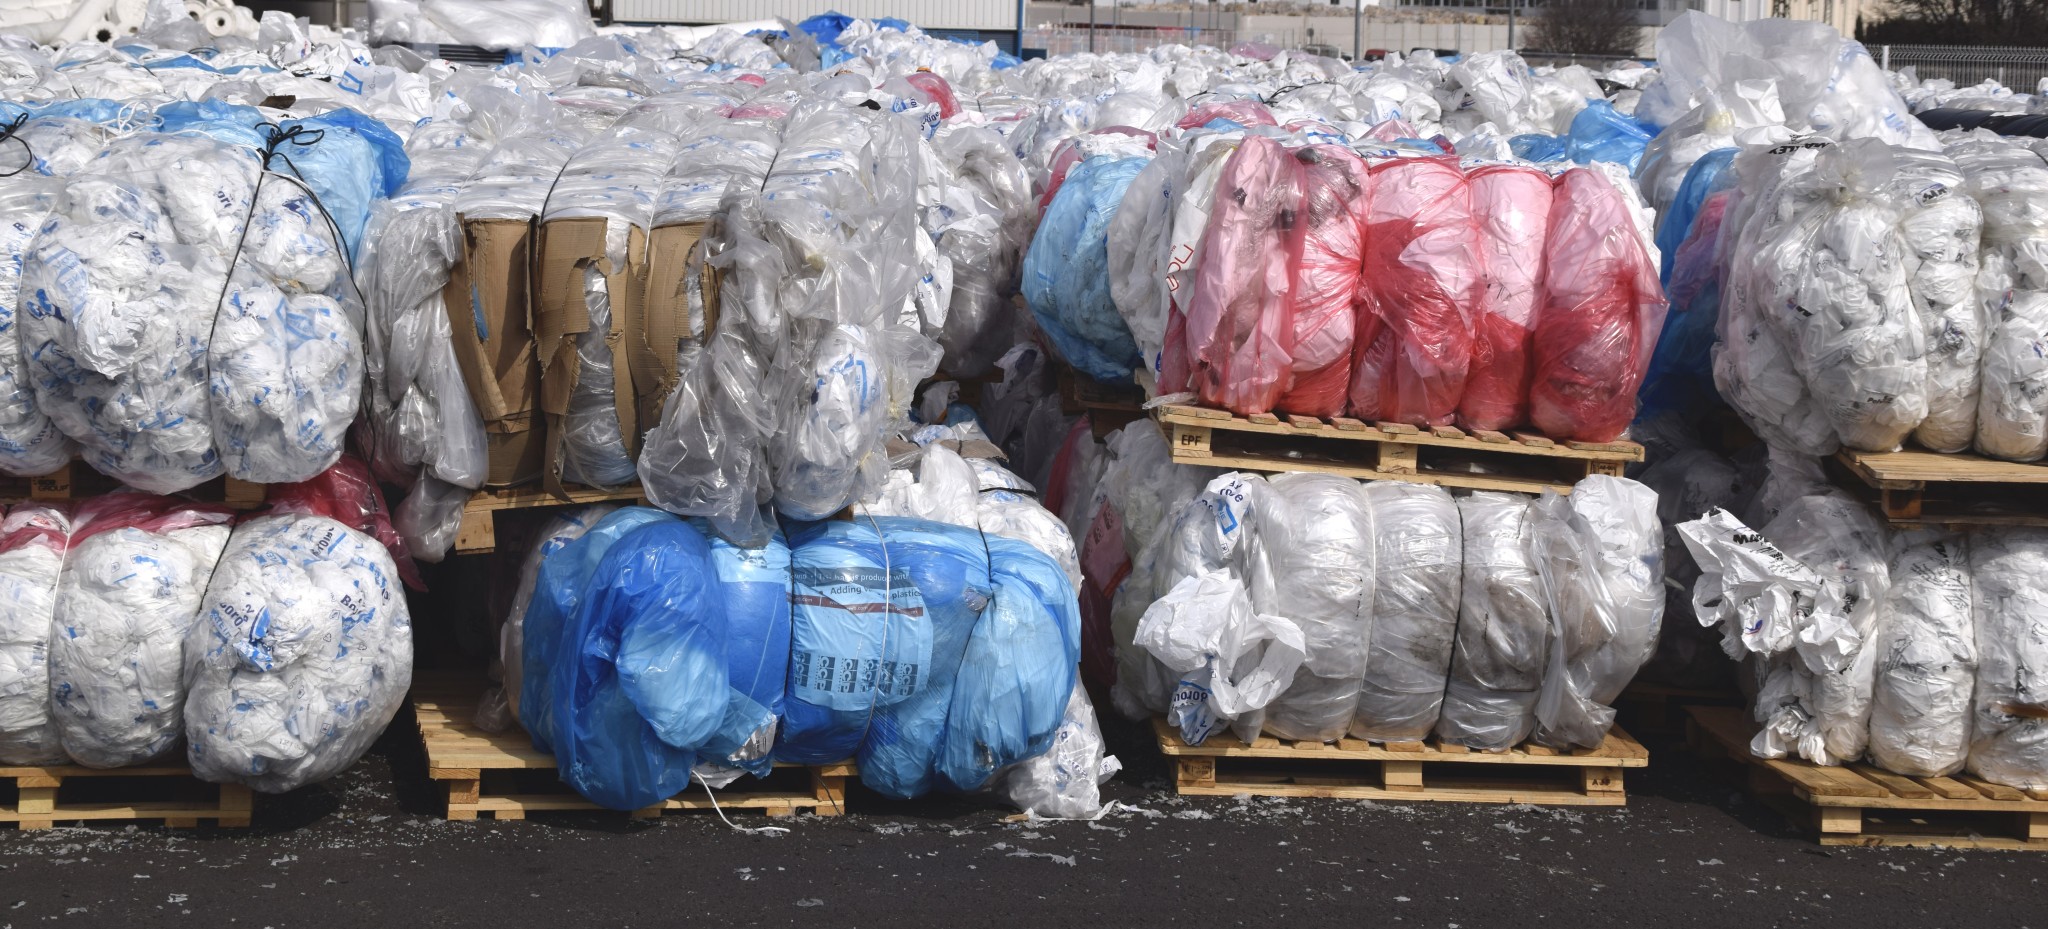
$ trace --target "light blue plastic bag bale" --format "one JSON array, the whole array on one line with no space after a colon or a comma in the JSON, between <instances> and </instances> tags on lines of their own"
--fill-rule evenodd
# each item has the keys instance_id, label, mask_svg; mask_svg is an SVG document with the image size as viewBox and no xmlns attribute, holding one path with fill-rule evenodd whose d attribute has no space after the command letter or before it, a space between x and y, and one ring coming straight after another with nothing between
<instances>
[{"instance_id":1,"label":"light blue plastic bag bale","mask_svg":"<svg viewBox=\"0 0 2048 929\"><path fill-rule=\"evenodd\" d=\"M1534 133L1515 135L1508 140L1515 157L1523 160L1536 163L1565 160L1567 153L1565 137Z\"/></svg>"},{"instance_id":2,"label":"light blue plastic bag bale","mask_svg":"<svg viewBox=\"0 0 2048 929\"><path fill-rule=\"evenodd\" d=\"M944 785L960 792L980 789L1001 768L1046 753L1063 719L1067 698L1074 686L1079 652L1079 615L1075 590L1057 564L1029 544L991 536L988 540L995 567L996 592L969 641L953 691L952 706L935 771Z\"/></svg>"},{"instance_id":3,"label":"light blue plastic bag bale","mask_svg":"<svg viewBox=\"0 0 2048 929\"><path fill-rule=\"evenodd\" d=\"M563 659L549 669L555 701L555 755L561 779L594 803L613 809L632 810L660 802L686 788L699 748L719 735L730 716L725 656L726 613L723 592L712 566L711 550L699 531L674 518L646 524L620 537L597 563L573 618L563 627Z\"/></svg>"},{"instance_id":4,"label":"light blue plastic bag bale","mask_svg":"<svg viewBox=\"0 0 2048 929\"><path fill-rule=\"evenodd\" d=\"M1129 185L1150 159L1097 157L1082 162L1069 173L1042 217L1023 264L1022 291L1038 323L1068 363L1091 378L1106 382L1126 382L1140 361L1134 338L1112 302L1109 286L1107 230Z\"/></svg>"},{"instance_id":5,"label":"light blue plastic bag bale","mask_svg":"<svg viewBox=\"0 0 2048 929\"><path fill-rule=\"evenodd\" d=\"M693 518L690 522L710 539L712 562L722 588L727 619L726 652L729 683L743 701L735 697L734 712L745 718L764 719L772 727L782 714L786 676L789 664L791 609L790 598L791 554L780 533L760 548L740 548L712 535L708 521ZM775 732L771 728L762 734L761 744L749 746L744 742L727 750L724 745L706 745L705 759L738 766L758 775L765 775L773 762L768 752ZM728 757L745 750L745 758Z\"/></svg>"},{"instance_id":6,"label":"light blue plastic bag bale","mask_svg":"<svg viewBox=\"0 0 2048 929\"><path fill-rule=\"evenodd\" d=\"M1602 161L1620 164L1634 171L1654 133L1646 124L1618 112L1606 100L1592 100L1573 120L1566 140L1568 156L1572 161L1582 164Z\"/></svg>"},{"instance_id":7,"label":"light blue plastic bag bale","mask_svg":"<svg viewBox=\"0 0 2048 929\"><path fill-rule=\"evenodd\" d=\"M556 735L554 681L551 671L568 658L564 648L564 630L578 611L586 586L603 556L622 536L651 523L677 520L673 515L647 507L629 507L612 512L588 532L543 560L524 622L519 718L537 750L553 753Z\"/></svg>"}]
</instances>

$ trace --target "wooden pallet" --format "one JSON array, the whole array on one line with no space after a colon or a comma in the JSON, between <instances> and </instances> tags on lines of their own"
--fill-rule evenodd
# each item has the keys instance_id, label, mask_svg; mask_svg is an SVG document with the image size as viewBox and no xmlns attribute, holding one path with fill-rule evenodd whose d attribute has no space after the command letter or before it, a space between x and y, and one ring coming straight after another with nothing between
<instances>
[{"instance_id":1,"label":"wooden pallet","mask_svg":"<svg viewBox=\"0 0 2048 929\"><path fill-rule=\"evenodd\" d=\"M1756 726L1742 708L1691 707L1688 740L1694 750L1709 758L1724 758L1744 764L1750 788L1760 801L1783 812L1797 825L1811 827L1823 846L1921 846L2010 850L2048 850L2048 790L2023 791L1964 775L1949 777L1906 777L1862 763L1830 768L1795 759L1759 760L1748 751Z\"/></svg>"},{"instance_id":2,"label":"wooden pallet","mask_svg":"<svg viewBox=\"0 0 2048 929\"><path fill-rule=\"evenodd\" d=\"M1639 680L1631 683L1614 702L1618 720L1627 722L1631 732L1647 736L1682 736L1687 730L1687 709L1693 706L1740 706L1743 702L1741 695L1732 689L1723 690L1676 687Z\"/></svg>"},{"instance_id":3,"label":"wooden pallet","mask_svg":"<svg viewBox=\"0 0 2048 929\"><path fill-rule=\"evenodd\" d=\"M1530 744L1497 754L1434 741L1376 744L1347 737L1334 744L1259 738L1248 746L1227 732L1215 733L1200 746L1189 746L1164 718L1154 718L1159 747L1173 767L1178 791L1184 795L1229 796L1248 794L1267 796L1587 806L1625 806L1622 769L1647 766L1648 751L1620 728L1612 729L1599 749L1565 753Z\"/></svg>"},{"instance_id":4,"label":"wooden pallet","mask_svg":"<svg viewBox=\"0 0 2048 929\"><path fill-rule=\"evenodd\" d=\"M497 547L496 516L500 511L589 504L602 502L637 503L644 501L644 492L637 483L629 487L610 490L572 486L559 495L534 487L478 490L466 505L454 546L455 554L481 554L495 551Z\"/></svg>"},{"instance_id":5,"label":"wooden pallet","mask_svg":"<svg viewBox=\"0 0 2048 929\"><path fill-rule=\"evenodd\" d=\"M245 786L211 784L197 780L183 763L102 770L73 765L0 767L0 823L13 823L23 830L50 829L58 822L160 820L170 828L195 828L205 819L224 827L249 827L253 808L252 792ZM13 799L8 802L6 785L13 784Z\"/></svg>"},{"instance_id":6,"label":"wooden pallet","mask_svg":"<svg viewBox=\"0 0 2048 929\"><path fill-rule=\"evenodd\" d=\"M476 820L481 813L500 820L524 819L528 813L550 811L602 811L559 781L553 756L534 749L526 732L517 727L497 735L477 728L473 721L483 683L477 674L427 674L416 677L411 696L426 751L430 779L445 784L448 820ZM844 813L846 780L858 772L852 763L817 766L778 765L768 779L743 778L717 793L716 806L726 811L751 811L782 818L806 810L825 817ZM671 810L709 810L714 806L702 787L694 784L685 793L629 814L632 818L652 818Z\"/></svg>"},{"instance_id":7,"label":"wooden pallet","mask_svg":"<svg viewBox=\"0 0 2048 929\"><path fill-rule=\"evenodd\" d=\"M1274 415L1236 416L1228 411L1170 403L1154 411L1177 463L1263 471L1309 471L1338 474L1359 479L1391 479L1469 489L1532 492L1554 490L1564 494L1579 480L1591 474L1621 475L1626 464L1643 460L1644 447L1629 441L1606 443L1558 442L1531 433L1465 432L1453 427L1422 428L1396 423L1369 424L1353 419Z\"/></svg>"},{"instance_id":8,"label":"wooden pallet","mask_svg":"<svg viewBox=\"0 0 2048 929\"><path fill-rule=\"evenodd\" d=\"M119 481L101 474L85 463L74 459L49 475L27 478L0 477L0 500L52 503L71 502L112 492L122 487ZM226 477L218 477L182 492L179 496L202 502L219 503L235 509L256 509L266 502L267 486Z\"/></svg>"},{"instance_id":9,"label":"wooden pallet","mask_svg":"<svg viewBox=\"0 0 2048 929\"><path fill-rule=\"evenodd\" d=\"M1894 526L2048 526L2048 464L2007 462L1966 453L1945 454L1912 447L1898 452L1879 453L1842 450L1831 459L1830 470L1851 478L1843 483L1862 492Z\"/></svg>"},{"instance_id":10,"label":"wooden pallet","mask_svg":"<svg viewBox=\"0 0 2048 929\"><path fill-rule=\"evenodd\" d=\"M1143 406L1145 395L1137 385L1106 385L1062 365L1058 368L1058 382L1062 411L1067 414L1085 414L1089 416L1092 434L1099 440L1146 415Z\"/></svg>"}]
</instances>

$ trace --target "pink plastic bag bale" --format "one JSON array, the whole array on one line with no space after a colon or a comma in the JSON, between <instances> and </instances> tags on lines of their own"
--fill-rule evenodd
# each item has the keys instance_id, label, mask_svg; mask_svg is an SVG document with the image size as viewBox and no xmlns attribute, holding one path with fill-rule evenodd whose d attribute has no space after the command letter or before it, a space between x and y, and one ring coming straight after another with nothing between
<instances>
[{"instance_id":1,"label":"pink plastic bag bale","mask_svg":"<svg viewBox=\"0 0 2048 929\"><path fill-rule=\"evenodd\" d=\"M1451 424L1463 393L1472 349L1472 313L1483 285L1469 184L1453 158L1396 158L1373 167L1361 282L1366 308L1382 328L1370 343L1359 343L1349 399L1353 416L1369 421L1382 420L1432 426Z\"/></svg>"},{"instance_id":2,"label":"pink plastic bag bale","mask_svg":"<svg viewBox=\"0 0 2048 929\"><path fill-rule=\"evenodd\" d=\"M162 496L129 489L122 489L78 502L74 515L70 546L74 549L96 534L131 527L158 534L205 525L224 525L233 521L235 512L220 504L192 502L178 497Z\"/></svg>"},{"instance_id":3,"label":"pink plastic bag bale","mask_svg":"<svg viewBox=\"0 0 2048 929\"><path fill-rule=\"evenodd\" d=\"M1478 224L1483 286L1476 312L1471 370L1458 409L1459 423L1469 429L1504 430L1526 421L1531 370L1530 352L1552 196L1552 178L1534 167L1488 164L1469 173L1474 216Z\"/></svg>"},{"instance_id":4,"label":"pink plastic bag bale","mask_svg":"<svg viewBox=\"0 0 2048 929\"><path fill-rule=\"evenodd\" d=\"M1233 100L1220 103L1206 103L1195 106L1176 123L1178 129L1191 129L1201 127L1216 119L1225 119L1245 127L1260 126L1278 126L1277 120L1265 106L1256 100Z\"/></svg>"},{"instance_id":5,"label":"pink plastic bag bale","mask_svg":"<svg viewBox=\"0 0 2048 929\"><path fill-rule=\"evenodd\" d=\"M1275 408L1288 413L1321 417L1340 416L1347 401L1360 282L1362 248L1369 201L1369 173L1363 161L1346 147L1314 144L1295 150L1296 158L1304 164L1305 224L1301 257L1294 274L1294 324L1293 385L1278 401Z\"/></svg>"},{"instance_id":6,"label":"pink plastic bag bale","mask_svg":"<svg viewBox=\"0 0 2048 929\"><path fill-rule=\"evenodd\" d=\"M1269 412L1292 382L1294 333L1293 274L1303 248L1303 165L1275 140L1249 136L1230 156L1219 178L1214 207L1203 236L1200 262L1186 316L1186 343L1191 381L1201 403L1246 415Z\"/></svg>"},{"instance_id":7,"label":"pink plastic bag bale","mask_svg":"<svg viewBox=\"0 0 2048 929\"><path fill-rule=\"evenodd\" d=\"M1620 438L1634 415L1636 397L1660 332L1667 305L1655 265L1635 227L1626 199L1605 177L1588 168L1565 171L1557 180L1546 244L1543 283L1533 344L1534 374L1531 390L1531 423L1549 437L1604 443Z\"/></svg>"},{"instance_id":8,"label":"pink plastic bag bale","mask_svg":"<svg viewBox=\"0 0 2048 929\"><path fill-rule=\"evenodd\" d=\"M266 493L267 515L300 514L330 518L376 539L386 547L393 559L403 582L413 590L426 590L403 536L395 530L381 494L366 465L353 455L344 455L331 467L307 481L269 486Z\"/></svg>"}]
</instances>

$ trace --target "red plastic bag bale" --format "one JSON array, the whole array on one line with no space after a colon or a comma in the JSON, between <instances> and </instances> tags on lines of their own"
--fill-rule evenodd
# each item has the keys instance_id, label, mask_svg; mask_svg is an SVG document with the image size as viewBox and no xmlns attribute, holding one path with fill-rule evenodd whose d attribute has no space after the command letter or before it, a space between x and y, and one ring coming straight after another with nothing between
<instances>
[{"instance_id":1,"label":"red plastic bag bale","mask_svg":"<svg viewBox=\"0 0 2048 929\"><path fill-rule=\"evenodd\" d=\"M176 497L156 495L130 489L122 489L78 502L74 515L69 545L73 549L99 533L130 527L157 534L206 525L224 525L233 521L235 512L221 504L199 503Z\"/></svg>"},{"instance_id":2,"label":"red plastic bag bale","mask_svg":"<svg viewBox=\"0 0 2048 929\"><path fill-rule=\"evenodd\" d=\"M330 468L310 480L289 484L270 485L266 494L267 515L300 514L327 517L376 539L386 547L393 559L403 582L413 590L426 590L403 536L394 529L378 487L365 464L353 455L344 455Z\"/></svg>"},{"instance_id":3,"label":"red plastic bag bale","mask_svg":"<svg viewBox=\"0 0 2048 929\"><path fill-rule=\"evenodd\" d=\"M1549 437L1603 443L1621 437L1634 414L1636 394L1653 353L1667 307L1656 266L1634 224L1628 202L1607 178L1591 169L1574 168L1557 179L1546 244L1543 283L1533 344L1534 374L1531 390L1531 423Z\"/></svg>"},{"instance_id":4,"label":"red plastic bag bale","mask_svg":"<svg viewBox=\"0 0 2048 929\"><path fill-rule=\"evenodd\" d=\"M1303 247L1303 165L1275 140L1250 136L1231 154L1219 178L1214 207L1202 240L1201 257L1186 315L1186 343L1191 383L1201 403L1246 415L1269 412L1292 381L1294 332L1293 275Z\"/></svg>"},{"instance_id":5,"label":"red plastic bag bale","mask_svg":"<svg viewBox=\"0 0 2048 929\"><path fill-rule=\"evenodd\" d=\"M1195 106L1176 123L1178 129L1191 129L1201 127L1216 119L1228 120L1245 127L1260 126L1278 126L1277 120L1263 104L1255 100L1241 99L1218 103L1206 103Z\"/></svg>"},{"instance_id":6,"label":"red plastic bag bale","mask_svg":"<svg viewBox=\"0 0 2048 929\"><path fill-rule=\"evenodd\" d=\"M1369 201L1369 173L1363 161L1349 149L1334 145L1312 145L1295 150L1304 171L1304 230L1301 256L1293 278L1294 329L1293 384L1275 406L1286 413L1323 417L1340 416L1347 401L1360 282L1362 246Z\"/></svg>"},{"instance_id":7,"label":"red plastic bag bale","mask_svg":"<svg viewBox=\"0 0 2048 929\"><path fill-rule=\"evenodd\" d=\"M1552 197L1552 177L1532 167L1489 164L1468 174L1475 218L1478 225L1483 285L1474 317L1475 329L1470 372L1458 410L1459 423L1470 430L1504 430L1526 421L1531 370L1530 353Z\"/></svg>"},{"instance_id":8,"label":"red plastic bag bale","mask_svg":"<svg viewBox=\"0 0 2048 929\"><path fill-rule=\"evenodd\" d=\"M918 90L928 101L938 104L940 119L949 119L961 111L957 98L949 84L945 79L933 72L920 70L904 76L904 80Z\"/></svg>"},{"instance_id":9,"label":"red plastic bag bale","mask_svg":"<svg viewBox=\"0 0 2048 929\"><path fill-rule=\"evenodd\" d=\"M1060 515L1067 504L1068 486L1080 445L1085 442L1094 442L1091 416L1084 412L1074 422L1065 436L1053 460L1047 485L1040 493L1040 503L1047 510L1056 515Z\"/></svg>"},{"instance_id":10,"label":"red plastic bag bale","mask_svg":"<svg viewBox=\"0 0 2048 929\"><path fill-rule=\"evenodd\" d=\"M1381 328L1371 342L1358 342L1349 403L1354 416L1369 421L1383 420L1430 426L1451 424L1464 390L1472 348L1472 312L1483 284L1469 187L1454 158L1396 158L1373 167L1361 282L1366 308Z\"/></svg>"},{"instance_id":11,"label":"red plastic bag bale","mask_svg":"<svg viewBox=\"0 0 2048 929\"><path fill-rule=\"evenodd\" d=\"M1116 645L1111 621L1113 597L1132 569L1131 558L1126 549L1121 514L1116 503L1105 498L1097 501L1086 534L1077 544L1084 580L1077 594L1082 623L1080 670L1084 681L1095 692L1107 694L1117 678Z\"/></svg>"}]
</instances>

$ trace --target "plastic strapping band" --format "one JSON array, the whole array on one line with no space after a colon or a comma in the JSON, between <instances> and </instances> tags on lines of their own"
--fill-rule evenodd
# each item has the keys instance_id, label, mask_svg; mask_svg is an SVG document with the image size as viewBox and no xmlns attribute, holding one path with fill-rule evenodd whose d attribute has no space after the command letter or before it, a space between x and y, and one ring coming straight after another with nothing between
<instances>
[{"instance_id":1,"label":"plastic strapping band","mask_svg":"<svg viewBox=\"0 0 2048 929\"><path fill-rule=\"evenodd\" d=\"M19 132L29 119L29 115L25 111L0 128L0 144L10 140L19 142L28 157L22 165L4 173L0 173L0 178L14 177L29 169L36 162L32 148L26 139L19 136Z\"/></svg>"}]
</instances>

